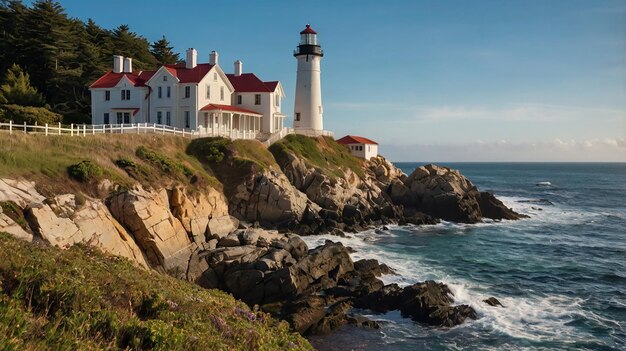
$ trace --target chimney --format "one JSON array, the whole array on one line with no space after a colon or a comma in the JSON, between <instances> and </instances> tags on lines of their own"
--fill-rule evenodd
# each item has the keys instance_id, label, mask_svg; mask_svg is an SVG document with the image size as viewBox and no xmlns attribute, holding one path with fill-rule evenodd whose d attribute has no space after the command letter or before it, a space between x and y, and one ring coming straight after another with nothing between
<instances>
[{"instance_id":1,"label":"chimney","mask_svg":"<svg viewBox=\"0 0 626 351\"><path fill-rule=\"evenodd\" d=\"M189 69L195 68L197 65L197 51L193 48L188 48L186 52L186 68Z\"/></svg>"},{"instance_id":2,"label":"chimney","mask_svg":"<svg viewBox=\"0 0 626 351\"><path fill-rule=\"evenodd\" d=\"M212 65L217 65L218 63L218 54L215 50L211 52L209 59L209 63Z\"/></svg>"},{"instance_id":3,"label":"chimney","mask_svg":"<svg viewBox=\"0 0 626 351\"><path fill-rule=\"evenodd\" d=\"M234 62L234 75L237 76L241 76L242 74L243 67L243 63L239 60L238 60Z\"/></svg>"},{"instance_id":4,"label":"chimney","mask_svg":"<svg viewBox=\"0 0 626 351\"><path fill-rule=\"evenodd\" d=\"M122 71L124 57L119 55L114 55L113 58L113 73L121 73Z\"/></svg>"},{"instance_id":5,"label":"chimney","mask_svg":"<svg viewBox=\"0 0 626 351\"><path fill-rule=\"evenodd\" d=\"M126 57L123 61L123 72L126 73L132 73L132 58Z\"/></svg>"}]
</instances>

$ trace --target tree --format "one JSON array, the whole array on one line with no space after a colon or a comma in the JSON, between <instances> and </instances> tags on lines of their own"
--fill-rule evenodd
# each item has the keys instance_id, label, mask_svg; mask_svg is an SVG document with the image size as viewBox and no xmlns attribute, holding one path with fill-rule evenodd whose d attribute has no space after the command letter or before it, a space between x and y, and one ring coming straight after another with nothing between
<instances>
[{"instance_id":1,"label":"tree","mask_svg":"<svg viewBox=\"0 0 626 351\"><path fill-rule=\"evenodd\" d=\"M180 59L179 54L173 52L173 48L168 41L164 34L162 39L154 42L151 46L151 53L156 59L158 66L161 66L165 64L173 64L177 63Z\"/></svg>"},{"instance_id":2,"label":"tree","mask_svg":"<svg viewBox=\"0 0 626 351\"><path fill-rule=\"evenodd\" d=\"M2 85L0 85L0 103L5 104L12 104L26 106L35 106L40 107L45 105L45 101L42 95L35 88L30 85L30 79L28 73L24 73L20 66L13 64L8 70Z\"/></svg>"}]
</instances>

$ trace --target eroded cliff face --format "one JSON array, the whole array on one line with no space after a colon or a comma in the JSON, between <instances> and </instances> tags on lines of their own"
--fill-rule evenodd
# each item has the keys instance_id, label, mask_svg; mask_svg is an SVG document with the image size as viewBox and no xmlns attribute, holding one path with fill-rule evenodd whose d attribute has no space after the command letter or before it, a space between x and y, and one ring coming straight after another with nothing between
<instances>
[{"instance_id":1,"label":"eroded cliff face","mask_svg":"<svg viewBox=\"0 0 626 351\"><path fill-rule=\"evenodd\" d=\"M147 184L148 174L140 164L125 163L124 170L137 182L120 187L105 179L96 184L82 185L97 187L89 194L109 194L100 198L82 193L42 195L33 181L0 178L0 229L27 241L40 241L63 248L78 244L93 245L106 253L127 258L139 266L160 271L195 282L203 287L223 289L252 305L257 304L290 322L295 329L303 333L326 332L348 322L370 325L368 321L348 316L348 311L353 304L366 308L398 309L411 318L436 325L455 325L476 316L470 306L453 306L449 290L442 286L427 282L403 289L396 286L385 287L374 272L389 272L375 262L353 262L346 247L328 241L324 246L310 250L296 233L306 235L330 232L340 235L345 231L356 231L372 225L409 222L419 224L437 223L438 219L474 223L485 217L497 219L516 219L521 217L488 193L482 193L456 170L432 165L420 167L408 176L381 156L370 160L350 160L351 167L334 166L333 173L314 165L310 160L286 149L275 161L266 149L253 149L243 156L230 149L224 149L224 158L197 158L223 183L210 185L194 175L186 176L166 172L159 175L159 183ZM335 149L334 162L350 156L341 149ZM215 151L209 147L197 149L195 153ZM411 304L417 300L422 301L417 307ZM331 141L322 140L326 148ZM160 162L174 162L163 158Z\"/></svg>"}]
</instances>

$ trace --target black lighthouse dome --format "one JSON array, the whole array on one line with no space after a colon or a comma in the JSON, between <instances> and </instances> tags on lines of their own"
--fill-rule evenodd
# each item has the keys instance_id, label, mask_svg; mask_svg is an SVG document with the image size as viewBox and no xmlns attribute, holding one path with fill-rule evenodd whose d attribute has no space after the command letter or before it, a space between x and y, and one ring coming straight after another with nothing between
<instances>
[{"instance_id":1,"label":"black lighthouse dome","mask_svg":"<svg viewBox=\"0 0 626 351\"><path fill-rule=\"evenodd\" d=\"M294 52L294 56L308 55L323 56L323 52L317 40L317 32L311 28L310 24L307 24L305 29L300 32L301 39L299 44L297 48Z\"/></svg>"}]
</instances>

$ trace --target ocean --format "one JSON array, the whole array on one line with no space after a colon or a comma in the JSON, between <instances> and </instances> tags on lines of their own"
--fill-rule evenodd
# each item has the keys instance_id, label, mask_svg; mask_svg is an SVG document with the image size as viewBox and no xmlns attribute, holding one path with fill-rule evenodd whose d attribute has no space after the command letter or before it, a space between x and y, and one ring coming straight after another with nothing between
<instances>
[{"instance_id":1,"label":"ocean","mask_svg":"<svg viewBox=\"0 0 626 351\"><path fill-rule=\"evenodd\" d=\"M382 324L380 331L347 326L332 335L310 337L311 344L319 350L549 350L557 349L606 350L626 350L626 163L439 163L459 170L482 191L491 191L508 206L531 217L517 221L488 222L472 225L448 223L426 226L391 226L387 232L369 230L342 238L331 236L312 236L304 238L310 248L320 245L327 239L340 241L356 250L352 259L374 258L392 267L399 275L382 277L384 282L405 285L429 279L447 283L455 295L455 302L469 304L477 310L480 319L452 328L433 328L402 318L398 312L375 314L370 311L357 311ZM481 301L492 296L500 300L505 307L491 307ZM422 163L396 163L407 174Z\"/></svg>"}]
</instances>

